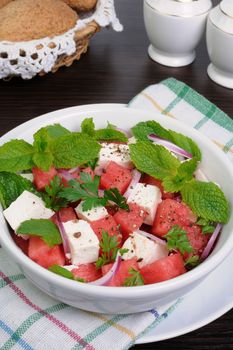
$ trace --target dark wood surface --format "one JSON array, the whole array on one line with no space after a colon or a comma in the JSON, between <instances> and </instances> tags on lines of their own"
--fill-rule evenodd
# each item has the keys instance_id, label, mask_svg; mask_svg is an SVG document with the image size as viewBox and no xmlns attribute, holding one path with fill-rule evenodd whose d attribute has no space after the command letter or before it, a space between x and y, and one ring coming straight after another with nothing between
<instances>
[{"instance_id":1,"label":"dark wood surface","mask_svg":"<svg viewBox=\"0 0 233 350\"><path fill-rule=\"evenodd\" d=\"M148 40L144 29L143 20L142 0L116 0L116 6L118 14L124 26L124 32L116 33L110 30L103 30L92 39L89 51L80 61L75 63L69 68L62 68L55 74L51 74L28 81L23 81L19 79L14 79L9 82L0 81L0 101L1 135L25 121L50 111L76 105L111 102L126 103L136 94L148 85L155 83L172 76L183 81L193 87L227 113L233 118L233 91L225 89L211 82L207 76L206 71L209 60L207 54L204 37L197 51L197 59L192 65L182 68L168 68L152 62L147 55ZM159 350L180 349L184 350L193 349L220 349L224 350L233 349L233 309L225 315L208 325L192 333L173 339L157 343L136 346L135 349L155 349Z\"/></svg>"}]
</instances>

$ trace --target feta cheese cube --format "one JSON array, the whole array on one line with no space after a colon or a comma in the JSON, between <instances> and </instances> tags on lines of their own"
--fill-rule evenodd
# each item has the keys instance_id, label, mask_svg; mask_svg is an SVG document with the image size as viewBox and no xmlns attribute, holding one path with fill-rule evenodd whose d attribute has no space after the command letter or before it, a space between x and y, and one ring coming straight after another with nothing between
<instances>
[{"instance_id":1,"label":"feta cheese cube","mask_svg":"<svg viewBox=\"0 0 233 350\"><path fill-rule=\"evenodd\" d=\"M144 223L149 224L147 225L152 225L154 220L158 204L161 202L161 193L159 188L153 185L149 185L144 183L138 183L131 191L127 201L127 203L135 203L145 209L148 214L144 221Z\"/></svg>"},{"instance_id":2,"label":"feta cheese cube","mask_svg":"<svg viewBox=\"0 0 233 350\"><path fill-rule=\"evenodd\" d=\"M101 167L105 167L109 161L113 161L119 165L128 168L133 168L133 164L130 157L130 153L128 145L123 144L109 143L102 143L102 147L100 151L99 160L99 164Z\"/></svg>"},{"instance_id":3,"label":"feta cheese cube","mask_svg":"<svg viewBox=\"0 0 233 350\"><path fill-rule=\"evenodd\" d=\"M129 138L128 141L128 145L131 144L135 144L137 141L135 137L133 136Z\"/></svg>"},{"instance_id":4,"label":"feta cheese cube","mask_svg":"<svg viewBox=\"0 0 233 350\"><path fill-rule=\"evenodd\" d=\"M4 216L14 231L18 230L17 229L23 221L33 219L49 219L55 212L50 209L46 208L43 200L34 194L26 190L7 208L3 212Z\"/></svg>"},{"instance_id":5,"label":"feta cheese cube","mask_svg":"<svg viewBox=\"0 0 233 350\"><path fill-rule=\"evenodd\" d=\"M108 213L105 207L101 206L99 206L87 211L83 211L82 204L83 206L83 202L79 202L81 203L75 208L78 218L86 220L92 222L90 221L95 221L103 218L107 216L108 214Z\"/></svg>"},{"instance_id":6,"label":"feta cheese cube","mask_svg":"<svg viewBox=\"0 0 233 350\"><path fill-rule=\"evenodd\" d=\"M64 228L68 238L70 248L71 256L71 261L74 265L78 264L82 264L90 263L94 262L98 260L99 252L99 241L96 235L92 229L89 223L83 220L72 220L67 222L63 223Z\"/></svg>"},{"instance_id":7,"label":"feta cheese cube","mask_svg":"<svg viewBox=\"0 0 233 350\"><path fill-rule=\"evenodd\" d=\"M142 235L135 232L125 241L125 242L122 248L124 249L128 249L127 253L123 254L122 259L126 260L130 259L136 256L139 261L138 263L140 268L155 261L164 257L168 256L168 251L165 245L164 246L153 241L146 237L142 236Z\"/></svg>"},{"instance_id":8,"label":"feta cheese cube","mask_svg":"<svg viewBox=\"0 0 233 350\"><path fill-rule=\"evenodd\" d=\"M31 173L21 173L20 175L24 178L32 182L33 182L34 178L33 174Z\"/></svg>"}]
</instances>

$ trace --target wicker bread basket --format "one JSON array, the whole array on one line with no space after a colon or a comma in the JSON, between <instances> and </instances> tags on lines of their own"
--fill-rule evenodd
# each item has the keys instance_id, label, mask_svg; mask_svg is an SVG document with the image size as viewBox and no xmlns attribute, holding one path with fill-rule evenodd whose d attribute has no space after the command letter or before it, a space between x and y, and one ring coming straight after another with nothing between
<instances>
[{"instance_id":1,"label":"wicker bread basket","mask_svg":"<svg viewBox=\"0 0 233 350\"><path fill-rule=\"evenodd\" d=\"M30 79L36 75L42 76L49 72L55 72L62 66L70 66L75 60L79 60L82 54L86 52L88 47L90 38L103 27L110 26L117 31L121 31L122 27L117 18L115 13L114 0L98 0L97 4L94 11L82 15L77 22L75 27L61 35L28 41L20 42L0 41L0 79L4 79L8 80L14 76L19 76L25 79Z\"/></svg>"}]
</instances>

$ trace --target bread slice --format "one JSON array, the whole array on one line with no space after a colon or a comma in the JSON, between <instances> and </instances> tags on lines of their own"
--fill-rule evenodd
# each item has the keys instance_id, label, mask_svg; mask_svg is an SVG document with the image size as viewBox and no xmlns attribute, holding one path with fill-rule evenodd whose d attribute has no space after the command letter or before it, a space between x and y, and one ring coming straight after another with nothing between
<instances>
[{"instance_id":1,"label":"bread slice","mask_svg":"<svg viewBox=\"0 0 233 350\"><path fill-rule=\"evenodd\" d=\"M62 1L58 0L15 0L0 9L0 41L10 41L12 42L29 41L46 37L51 37L62 34L74 27L78 19L78 14L74 11Z\"/></svg>"},{"instance_id":2,"label":"bread slice","mask_svg":"<svg viewBox=\"0 0 233 350\"><path fill-rule=\"evenodd\" d=\"M75 9L78 12L84 12L92 10L96 5L97 1L97 0L62 0L71 7Z\"/></svg>"}]
</instances>

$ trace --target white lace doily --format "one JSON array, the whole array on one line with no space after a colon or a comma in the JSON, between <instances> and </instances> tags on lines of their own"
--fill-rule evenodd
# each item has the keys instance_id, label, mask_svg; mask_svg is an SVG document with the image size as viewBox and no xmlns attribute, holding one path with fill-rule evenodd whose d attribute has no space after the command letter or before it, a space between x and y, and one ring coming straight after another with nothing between
<instances>
[{"instance_id":1,"label":"white lace doily","mask_svg":"<svg viewBox=\"0 0 233 350\"><path fill-rule=\"evenodd\" d=\"M94 20L102 27L110 26L117 31L121 31L123 28L118 19L115 12L114 0L98 0L95 10L96 11L85 14L85 16L78 20L74 28L61 35L50 38L48 37L36 40L21 42L10 42L4 41L0 42L0 79L6 78L12 76L20 76L24 79L30 79L38 73L42 71L46 72L50 72L55 64L59 56L64 55L71 56L76 50L76 45L74 37L76 31L84 28L89 23Z\"/></svg>"}]
</instances>

